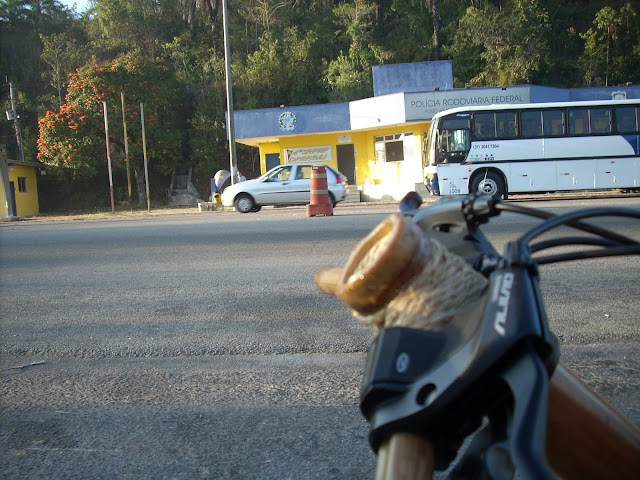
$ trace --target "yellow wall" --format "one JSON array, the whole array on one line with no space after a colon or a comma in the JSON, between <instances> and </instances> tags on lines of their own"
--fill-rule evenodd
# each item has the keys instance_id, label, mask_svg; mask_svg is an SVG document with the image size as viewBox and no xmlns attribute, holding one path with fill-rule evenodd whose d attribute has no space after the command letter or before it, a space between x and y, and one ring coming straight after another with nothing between
<instances>
[{"instance_id":1,"label":"yellow wall","mask_svg":"<svg viewBox=\"0 0 640 480\"><path fill-rule=\"evenodd\" d=\"M9 181L13 182L15 190L16 209L15 216L26 217L39 214L39 205L38 198L36 169L34 167L21 165L10 165L8 166L9 174ZM7 217L6 206L4 200L4 188L0 181L0 198L3 198L0 202L0 216ZM26 192L19 192L18 178L24 176L26 184ZM10 195L8 197L10 202Z\"/></svg>"},{"instance_id":2,"label":"yellow wall","mask_svg":"<svg viewBox=\"0 0 640 480\"><path fill-rule=\"evenodd\" d=\"M260 159L260 171L263 175L266 171L266 165L265 154L280 153L281 163L283 158L283 154L280 148L280 142L271 142L269 143L263 143L259 145Z\"/></svg>"},{"instance_id":3,"label":"yellow wall","mask_svg":"<svg viewBox=\"0 0 640 480\"><path fill-rule=\"evenodd\" d=\"M336 144L353 144L355 154L356 184L361 185L371 183L401 182L407 178L416 178L420 181L422 168L421 162L416 159L421 158L421 138L428 131L429 122L424 123L381 128L376 130L339 132L328 134L319 134L301 135L280 137L279 142L265 143L260 144L260 159L261 173L266 172L265 159L265 154L274 153L280 153L281 164L286 161L285 150L293 148L320 146L331 146L332 159L328 164L337 169L337 157ZM414 141L414 154L416 161L410 162L391 162L383 164L376 164L374 138L376 136L404 132L412 132Z\"/></svg>"}]
</instances>

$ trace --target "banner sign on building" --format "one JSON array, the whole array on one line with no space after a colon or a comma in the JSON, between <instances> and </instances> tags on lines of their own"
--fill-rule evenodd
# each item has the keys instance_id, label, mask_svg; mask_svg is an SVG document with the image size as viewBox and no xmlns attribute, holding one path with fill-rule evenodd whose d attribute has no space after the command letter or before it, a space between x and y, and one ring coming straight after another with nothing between
<instances>
[{"instance_id":1,"label":"banner sign on building","mask_svg":"<svg viewBox=\"0 0 640 480\"><path fill-rule=\"evenodd\" d=\"M313 146L311 147L305 147L285 149L286 163L327 163L332 161L332 146Z\"/></svg>"},{"instance_id":2,"label":"banner sign on building","mask_svg":"<svg viewBox=\"0 0 640 480\"><path fill-rule=\"evenodd\" d=\"M405 109L406 121L429 120L437 113L446 110L459 107L468 107L499 104L518 104L530 102L530 90L528 86L522 87L508 87L508 89L497 88L475 89L405 93Z\"/></svg>"}]
</instances>

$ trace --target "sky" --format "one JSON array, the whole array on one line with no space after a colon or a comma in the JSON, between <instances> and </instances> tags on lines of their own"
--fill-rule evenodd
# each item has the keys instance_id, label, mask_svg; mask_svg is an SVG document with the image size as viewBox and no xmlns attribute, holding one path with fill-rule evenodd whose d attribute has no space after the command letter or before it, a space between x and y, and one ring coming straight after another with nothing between
<instances>
[{"instance_id":1,"label":"sky","mask_svg":"<svg viewBox=\"0 0 640 480\"><path fill-rule=\"evenodd\" d=\"M74 4L76 4L78 13L83 13L81 12L85 11L88 6L89 0L59 0L62 4L70 8L72 8Z\"/></svg>"}]
</instances>

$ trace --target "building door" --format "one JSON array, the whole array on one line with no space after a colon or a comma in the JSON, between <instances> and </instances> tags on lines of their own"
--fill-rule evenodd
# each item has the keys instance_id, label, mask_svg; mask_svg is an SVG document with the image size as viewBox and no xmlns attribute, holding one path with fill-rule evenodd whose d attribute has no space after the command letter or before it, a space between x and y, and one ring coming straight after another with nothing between
<instances>
[{"instance_id":1,"label":"building door","mask_svg":"<svg viewBox=\"0 0 640 480\"><path fill-rule=\"evenodd\" d=\"M15 185L13 181L11 181L10 184L10 200L12 205L13 213L16 217L18 215L17 211L16 202L15 189Z\"/></svg>"},{"instance_id":2,"label":"building door","mask_svg":"<svg viewBox=\"0 0 640 480\"><path fill-rule=\"evenodd\" d=\"M349 184L355 185L355 159L354 144L343 144L336 146L337 156L337 162L338 170L347 177Z\"/></svg>"},{"instance_id":3,"label":"building door","mask_svg":"<svg viewBox=\"0 0 640 480\"><path fill-rule=\"evenodd\" d=\"M268 154L265 154L265 157L266 171L268 171L273 168L279 165L280 165L280 154L278 153L272 153Z\"/></svg>"}]
</instances>

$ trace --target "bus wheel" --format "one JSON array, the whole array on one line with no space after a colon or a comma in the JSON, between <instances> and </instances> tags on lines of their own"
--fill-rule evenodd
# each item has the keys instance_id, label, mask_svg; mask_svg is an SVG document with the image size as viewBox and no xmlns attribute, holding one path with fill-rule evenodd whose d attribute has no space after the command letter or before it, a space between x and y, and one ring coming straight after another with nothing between
<instances>
[{"instance_id":1,"label":"bus wheel","mask_svg":"<svg viewBox=\"0 0 640 480\"><path fill-rule=\"evenodd\" d=\"M492 196L496 198L502 198L505 194L506 191L504 182L500 176L494 172L486 172L486 176L484 173L480 173L474 177L471 186L470 193L478 193Z\"/></svg>"}]
</instances>

